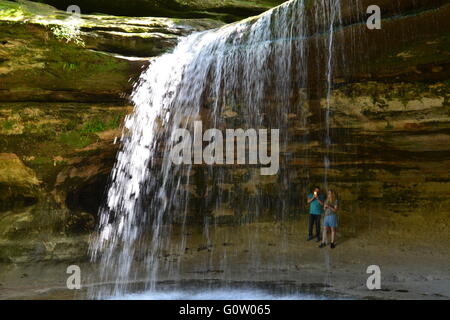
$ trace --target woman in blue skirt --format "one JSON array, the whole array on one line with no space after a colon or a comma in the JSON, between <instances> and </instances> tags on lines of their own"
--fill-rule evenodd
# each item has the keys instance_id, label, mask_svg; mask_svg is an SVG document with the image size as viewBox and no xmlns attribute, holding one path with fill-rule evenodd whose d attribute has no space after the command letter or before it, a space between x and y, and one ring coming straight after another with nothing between
<instances>
[{"instance_id":1,"label":"woman in blue skirt","mask_svg":"<svg viewBox=\"0 0 450 320\"><path fill-rule=\"evenodd\" d=\"M331 248L334 249L335 247L335 243L337 223L337 218L336 214L338 209L338 202L335 194L333 190L328 191L327 199L324 205L325 213L323 233L322 242L318 248L324 248L327 244L327 235L329 230L331 230Z\"/></svg>"}]
</instances>

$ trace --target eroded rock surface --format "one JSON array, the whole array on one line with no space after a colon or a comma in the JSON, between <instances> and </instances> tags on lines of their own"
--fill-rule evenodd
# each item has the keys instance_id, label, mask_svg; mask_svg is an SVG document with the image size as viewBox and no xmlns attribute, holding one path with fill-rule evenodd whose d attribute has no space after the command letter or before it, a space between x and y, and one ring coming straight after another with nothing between
<instances>
[{"instance_id":1,"label":"eroded rock surface","mask_svg":"<svg viewBox=\"0 0 450 320\"><path fill-rule=\"evenodd\" d=\"M180 37L190 33L220 26L222 23L207 19L185 20L162 18L135 18L98 15L86 15L76 18L64 12L43 4L25 1L19 3L2 0L0 4L0 101L70 101L83 102L104 101L123 102L131 92L133 83L148 63L148 58L156 56L168 51L176 45Z\"/></svg>"},{"instance_id":2,"label":"eroded rock surface","mask_svg":"<svg viewBox=\"0 0 450 320\"><path fill-rule=\"evenodd\" d=\"M85 254L87 234L93 230L97 213L119 145L114 142L120 134L123 117L133 109L127 100L133 82L147 62L142 58L161 54L174 46L178 38L193 31L217 27L222 24L208 20L185 21L162 18L128 18L97 15L83 16L78 29L67 29L65 13L46 6L25 2L21 7L13 2L0 1L0 78L0 186L9 198L23 199L0 209L0 260L10 262L68 260L70 255L82 258ZM332 169L328 172L330 181L342 200L343 215L348 214L342 233L355 237L376 215L377 228L384 228L395 237L397 230L391 226L407 225L401 232L408 239L417 234L426 235L430 230L423 227L433 211L434 239L443 243L448 222L450 156L449 73L449 5L444 1L385 1L386 18L383 22L384 32L367 30L362 19L355 16L353 7L343 14L344 27L336 31L336 47L346 59L346 68L335 69L330 104L332 111ZM260 213L262 219L271 219L285 213L292 218L305 211L305 194L311 185L323 182L324 136L325 92L324 66L315 63L326 55L318 44L317 51L311 50L310 86L297 93L303 103L285 109L290 140L282 151L283 169L279 176L261 177L257 168L230 167L222 184L213 186L206 167L195 166L190 181L191 209L188 214L203 222L205 215L224 225L252 220L252 202L264 198L264 212ZM224 116L232 126L239 124L240 113L231 106ZM213 203L220 191L225 195L222 208L216 209ZM311 34L310 43L322 43L323 35ZM139 56L139 59L124 59L116 56ZM287 180L290 189L282 189ZM301 120L307 113L307 123ZM439 194L439 204L433 199Z\"/></svg>"}]
</instances>

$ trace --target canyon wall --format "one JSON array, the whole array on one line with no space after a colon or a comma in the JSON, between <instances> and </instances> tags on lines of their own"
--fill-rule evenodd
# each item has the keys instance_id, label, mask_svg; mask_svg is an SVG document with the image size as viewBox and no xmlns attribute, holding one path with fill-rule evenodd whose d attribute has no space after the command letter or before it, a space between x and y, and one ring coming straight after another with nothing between
<instances>
[{"instance_id":1,"label":"canyon wall","mask_svg":"<svg viewBox=\"0 0 450 320\"><path fill-rule=\"evenodd\" d=\"M64 261L86 259L87 240L95 225L97 214L119 146L115 141L120 134L122 119L133 110L128 99L133 83L150 58L174 48L179 37L193 32L222 26L222 21L205 19L187 20L164 18L129 18L99 15L84 15L75 29L66 26L68 14L45 5L27 2L20 4L1 0L0 8L0 262ZM342 201L342 216L349 221L341 230L348 235L355 234L365 225L389 229L395 225L408 234L432 232L429 241L445 238L449 225L450 173L450 81L450 6L444 1L400 1L387 1L382 30L367 30L363 10L360 17L354 15L356 8L349 4L343 14L344 26L335 31L336 50L343 59L335 65L330 103L331 113L331 153L332 167L328 174L330 186L337 191ZM274 97L273 110L283 109L289 134L281 150L281 170L277 176L260 177L258 168L234 166L228 167L224 182L219 185L212 184L207 166L195 166L190 181L190 216L202 222L207 216L219 224L232 224L260 219L271 221L281 218L296 218L306 213L305 196L312 185L323 185L325 114L327 106L324 65L315 62L324 60L325 54L321 46L323 34L311 34L311 67L309 71L310 87L300 89L293 106L279 106ZM231 127L239 126L240 111L232 106L223 115ZM264 212L254 213L254 201L264 201ZM218 210L214 205L218 194L226 200Z\"/></svg>"}]
</instances>

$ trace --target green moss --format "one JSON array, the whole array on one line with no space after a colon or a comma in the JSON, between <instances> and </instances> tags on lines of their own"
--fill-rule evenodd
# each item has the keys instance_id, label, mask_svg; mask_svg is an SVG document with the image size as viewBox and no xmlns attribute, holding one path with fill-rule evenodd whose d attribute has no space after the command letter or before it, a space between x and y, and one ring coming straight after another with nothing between
<instances>
[{"instance_id":1,"label":"green moss","mask_svg":"<svg viewBox=\"0 0 450 320\"><path fill-rule=\"evenodd\" d=\"M16 2L6 1L0 1L0 19L5 20L11 20L13 21L22 19L25 15L25 14L22 9L20 4Z\"/></svg>"},{"instance_id":2,"label":"green moss","mask_svg":"<svg viewBox=\"0 0 450 320\"><path fill-rule=\"evenodd\" d=\"M47 157L36 157L35 159L31 161L33 164L38 165L47 165L54 162L53 161L51 158Z\"/></svg>"},{"instance_id":3,"label":"green moss","mask_svg":"<svg viewBox=\"0 0 450 320\"><path fill-rule=\"evenodd\" d=\"M2 122L2 128L5 130L9 130L13 129L14 125L17 123L16 120L6 120Z\"/></svg>"},{"instance_id":4,"label":"green moss","mask_svg":"<svg viewBox=\"0 0 450 320\"><path fill-rule=\"evenodd\" d=\"M76 69L77 68L76 64L72 63L64 63L63 66L63 70L68 71L72 71Z\"/></svg>"},{"instance_id":5,"label":"green moss","mask_svg":"<svg viewBox=\"0 0 450 320\"><path fill-rule=\"evenodd\" d=\"M87 51L81 54L78 46L71 43L63 45L57 42L50 42L47 46L51 51L51 55L52 59L45 64L50 73L54 73L60 75L64 81L73 81L73 79L88 79L92 77L98 77L99 74L104 74L104 81L108 83L108 79L116 77L117 74L122 75L128 66L125 62L110 56L100 53Z\"/></svg>"},{"instance_id":6,"label":"green moss","mask_svg":"<svg viewBox=\"0 0 450 320\"><path fill-rule=\"evenodd\" d=\"M106 126L105 123L98 119L92 119L84 124L82 130L81 128L81 133L85 134L89 133L93 133L105 131L106 130Z\"/></svg>"},{"instance_id":7,"label":"green moss","mask_svg":"<svg viewBox=\"0 0 450 320\"><path fill-rule=\"evenodd\" d=\"M122 122L122 118L123 118L122 114L118 114L114 116L108 123L110 129L114 129L119 128Z\"/></svg>"},{"instance_id":8,"label":"green moss","mask_svg":"<svg viewBox=\"0 0 450 320\"><path fill-rule=\"evenodd\" d=\"M120 126L121 120L121 115L116 115L116 116L108 121L104 122L97 118L92 119L85 123L82 128L81 131L82 134L95 133L117 128Z\"/></svg>"},{"instance_id":9,"label":"green moss","mask_svg":"<svg viewBox=\"0 0 450 320\"><path fill-rule=\"evenodd\" d=\"M58 40L48 29L32 25L12 24L5 28L0 28L0 38L5 40L14 39L25 42L28 46L19 46L8 47L8 56L18 57L9 61L13 64L12 71L2 82L3 88L19 88L24 86L24 79L27 79L25 86L49 89L64 92L69 88L75 91L85 91L89 93L128 90L129 86L128 81L131 75L130 64L126 61L101 53L82 49L74 43ZM0 25L5 23L0 21ZM117 95L117 100L121 99Z\"/></svg>"},{"instance_id":10,"label":"green moss","mask_svg":"<svg viewBox=\"0 0 450 320\"><path fill-rule=\"evenodd\" d=\"M96 133L118 128L120 126L122 118L122 114L114 114L108 118L107 116L105 120L101 120L97 117L92 118L87 121L83 123L81 127L77 127L77 120L73 119L69 121L66 127L68 131L61 134L59 140L63 143L69 146L79 149L83 148L97 141L98 137Z\"/></svg>"},{"instance_id":11,"label":"green moss","mask_svg":"<svg viewBox=\"0 0 450 320\"><path fill-rule=\"evenodd\" d=\"M63 133L60 137L61 144L62 143L68 145L68 146L81 149L93 143L99 139L96 135L85 134L81 132L77 131L71 131L73 132Z\"/></svg>"}]
</instances>

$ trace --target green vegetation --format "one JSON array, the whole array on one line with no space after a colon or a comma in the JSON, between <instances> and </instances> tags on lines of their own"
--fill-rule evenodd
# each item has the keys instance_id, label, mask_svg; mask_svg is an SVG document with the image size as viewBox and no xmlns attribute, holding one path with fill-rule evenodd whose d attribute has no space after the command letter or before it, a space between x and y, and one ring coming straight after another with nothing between
<instances>
[{"instance_id":1,"label":"green vegetation","mask_svg":"<svg viewBox=\"0 0 450 320\"><path fill-rule=\"evenodd\" d=\"M9 130L13 129L13 128L16 123L16 121L14 120L6 120L2 122L2 128L5 130Z\"/></svg>"},{"instance_id":2,"label":"green vegetation","mask_svg":"<svg viewBox=\"0 0 450 320\"><path fill-rule=\"evenodd\" d=\"M61 164L63 158L84 152L83 148L102 139L102 132L119 129L126 110L119 106L79 104L78 103L69 105L53 103L43 105L39 103L4 103L0 108L0 137L1 141L0 152L14 153L24 158L25 162L32 167L41 166L52 167L56 164ZM2 119L1 114L8 115Z\"/></svg>"},{"instance_id":3,"label":"green vegetation","mask_svg":"<svg viewBox=\"0 0 450 320\"><path fill-rule=\"evenodd\" d=\"M89 121L84 124L80 132L84 134L100 132L112 129L118 128L120 125L121 120L121 116L117 114L114 118L106 122L104 122L96 118Z\"/></svg>"},{"instance_id":4,"label":"green vegetation","mask_svg":"<svg viewBox=\"0 0 450 320\"><path fill-rule=\"evenodd\" d=\"M76 69L76 64L72 63L64 63L63 65L63 69L66 71L72 71Z\"/></svg>"},{"instance_id":5,"label":"green vegetation","mask_svg":"<svg viewBox=\"0 0 450 320\"><path fill-rule=\"evenodd\" d=\"M106 121L103 121L98 118L93 118L84 123L80 128L65 132L60 135L60 141L65 144L78 149L81 149L95 142L99 139L96 133L118 128L120 125L122 117L121 115L115 115L114 117ZM69 126L73 126L72 122Z\"/></svg>"},{"instance_id":6,"label":"green vegetation","mask_svg":"<svg viewBox=\"0 0 450 320\"><path fill-rule=\"evenodd\" d=\"M72 131L74 132L69 132L61 134L60 139L62 143L72 147L80 149L85 147L89 145L97 140L97 137L94 135L83 134L83 133L76 131Z\"/></svg>"},{"instance_id":7,"label":"green vegetation","mask_svg":"<svg viewBox=\"0 0 450 320\"><path fill-rule=\"evenodd\" d=\"M22 9L20 4L15 2L7 1L0 1L0 19L4 20L15 21L19 20L24 18L25 14Z\"/></svg>"},{"instance_id":8,"label":"green vegetation","mask_svg":"<svg viewBox=\"0 0 450 320\"><path fill-rule=\"evenodd\" d=\"M85 43L84 42L80 36L80 30L79 26L75 23L66 23L68 24L55 25L51 27L51 29L56 38L60 40L65 40L67 43L72 42L79 46L85 47Z\"/></svg>"},{"instance_id":9,"label":"green vegetation","mask_svg":"<svg viewBox=\"0 0 450 320\"><path fill-rule=\"evenodd\" d=\"M34 165L46 165L53 164L53 162L52 158L48 157L45 157L41 156L33 159L32 161Z\"/></svg>"}]
</instances>

